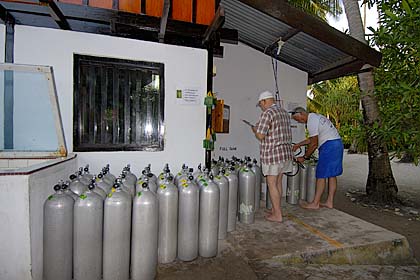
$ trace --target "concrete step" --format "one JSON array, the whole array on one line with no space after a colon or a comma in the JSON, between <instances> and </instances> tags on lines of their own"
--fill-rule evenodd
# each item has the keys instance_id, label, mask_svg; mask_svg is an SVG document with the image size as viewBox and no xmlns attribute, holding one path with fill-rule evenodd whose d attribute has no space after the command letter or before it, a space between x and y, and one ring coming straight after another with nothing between
<instances>
[{"instance_id":1,"label":"concrete step","mask_svg":"<svg viewBox=\"0 0 420 280\"><path fill-rule=\"evenodd\" d=\"M264 207L256 213L255 223L250 225L237 223L236 231L229 233L227 240L219 240L219 252L217 258L199 258L190 262L175 261L169 264L159 265L157 279L168 280L180 279L185 280L192 279L239 279L243 280L270 279L307 279L308 275L328 275L332 277L322 277L313 279L358 279L360 278L342 278L342 275L356 275L370 273L378 277L360 279L416 279L420 272L409 246L407 239L403 236L334 209L322 209L311 211L283 202L282 206L285 215L283 223L275 223L264 220ZM388 271L392 268L391 274L400 269L405 278L388 278ZM294 272L301 271L299 275ZM295 275L296 277L286 276Z\"/></svg>"},{"instance_id":2,"label":"concrete step","mask_svg":"<svg viewBox=\"0 0 420 280\"><path fill-rule=\"evenodd\" d=\"M252 262L257 262L291 264L307 263L318 264L374 264L378 265L403 264L415 264L416 262L410 249L407 239L403 236L334 209L305 210L297 206L288 204L283 202L284 219L283 223L277 223L269 222L264 219L264 209L260 209L256 215L255 223L250 225L238 224L237 230L229 235L227 241L231 246L248 260Z\"/></svg>"}]
</instances>

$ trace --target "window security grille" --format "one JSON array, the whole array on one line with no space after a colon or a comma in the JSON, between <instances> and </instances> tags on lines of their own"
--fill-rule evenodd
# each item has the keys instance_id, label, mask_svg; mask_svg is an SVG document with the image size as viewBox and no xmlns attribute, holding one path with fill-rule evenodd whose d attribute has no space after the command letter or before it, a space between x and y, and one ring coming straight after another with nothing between
<instances>
[{"instance_id":1,"label":"window security grille","mask_svg":"<svg viewBox=\"0 0 420 280\"><path fill-rule=\"evenodd\" d=\"M74 54L74 151L131 151L135 150L158 151L163 150L164 144L163 138L164 130L164 65L160 63L130 61L117 59L80 55Z\"/></svg>"}]
</instances>

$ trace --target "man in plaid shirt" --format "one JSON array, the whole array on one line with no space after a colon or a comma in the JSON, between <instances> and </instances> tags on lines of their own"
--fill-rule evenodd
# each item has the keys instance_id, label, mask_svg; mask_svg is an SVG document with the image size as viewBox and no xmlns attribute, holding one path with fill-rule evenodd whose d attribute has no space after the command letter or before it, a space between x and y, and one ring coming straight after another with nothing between
<instances>
[{"instance_id":1,"label":"man in plaid shirt","mask_svg":"<svg viewBox=\"0 0 420 280\"><path fill-rule=\"evenodd\" d=\"M274 96L271 92L266 91L259 94L258 104L263 111L259 120L256 125L251 128L257 138L260 140L260 156L262 167L262 173L266 176L270 197L272 204L272 212L266 216L267 220L275 222L282 222L282 213L280 204L282 195L282 181L283 173L290 172L292 167L293 154L292 151L292 136L290 124L290 117L286 111L275 103Z\"/></svg>"}]
</instances>

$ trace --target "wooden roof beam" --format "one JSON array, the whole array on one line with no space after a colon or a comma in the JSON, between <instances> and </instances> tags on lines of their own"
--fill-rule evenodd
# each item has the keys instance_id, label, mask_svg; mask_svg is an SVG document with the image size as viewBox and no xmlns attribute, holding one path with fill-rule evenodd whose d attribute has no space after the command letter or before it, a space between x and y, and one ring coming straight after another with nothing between
<instances>
[{"instance_id":1,"label":"wooden roof beam","mask_svg":"<svg viewBox=\"0 0 420 280\"><path fill-rule=\"evenodd\" d=\"M365 64L363 61L355 59L355 60L351 61L347 63L325 71L310 75L308 78L308 84L312 84L315 83L329 79L333 79L345 76L347 76L359 73L359 72L363 72L362 68Z\"/></svg>"},{"instance_id":2,"label":"wooden roof beam","mask_svg":"<svg viewBox=\"0 0 420 280\"><path fill-rule=\"evenodd\" d=\"M161 44L162 42L163 44L165 35L167 24L169 14L170 6L170 0L164 0L163 10L161 19L160 24L160 30L158 35L158 39Z\"/></svg>"},{"instance_id":3,"label":"wooden roof beam","mask_svg":"<svg viewBox=\"0 0 420 280\"><path fill-rule=\"evenodd\" d=\"M202 42L203 45L207 45L212 38L214 33L218 31L224 23L225 21L225 11L223 6L221 5L220 4L211 23L204 34Z\"/></svg>"},{"instance_id":4,"label":"wooden roof beam","mask_svg":"<svg viewBox=\"0 0 420 280\"><path fill-rule=\"evenodd\" d=\"M49 7L49 12L51 16L56 22L61 29L67 30L71 30L71 28L66 18L61 10L58 6L56 1L52 0L39 0L40 3L45 5Z\"/></svg>"},{"instance_id":5,"label":"wooden roof beam","mask_svg":"<svg viewBox=\"0 0 420 280\"><path fill-rule=\"evenodd\" d=\"M6 8L0 3L0 19L5 23L9 22L14 24L15 23L15 19L14 18Z\"/></svg>"},{"instance_id":6,"label":"wooden roof beam","mask_svg":"<svg viewBox=\"0 0 420 280\"><path fill-rule=\"evenodd\" d=\"M222 28L220 31L220 40L222 43L233 44L237 45L239 41L238 36L238 31L235 29Z\"/></svg>"}]
</instances>

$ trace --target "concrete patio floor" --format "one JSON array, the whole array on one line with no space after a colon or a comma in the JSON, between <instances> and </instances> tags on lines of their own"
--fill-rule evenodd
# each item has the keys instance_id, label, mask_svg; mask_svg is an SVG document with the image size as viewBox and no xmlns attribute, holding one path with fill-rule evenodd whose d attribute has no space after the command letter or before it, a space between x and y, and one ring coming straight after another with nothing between
<instances>
[{"instance_id":1,"label":"concrete patio floor","mask_svg":"<svg viewBox=\"0 0 420 280\"><path fill-rule=\"evenodd\" d=\"M264 207L257 212L254 224L248 225L237 223L236 231L230 233L227 239L219 242L219 253L217 257L208 259L199 258L191 262L177 262L159 266L157 279L324 279L327 274L329 279L399 279L420 279L420 271L412 254L407 241L405 237L334 209L322 209L315 211L309 211L283 202L284 220L282 224L269 222L264 219ZM365 275L361 277L356 275Z\"/></svg>"}]
</instances>

